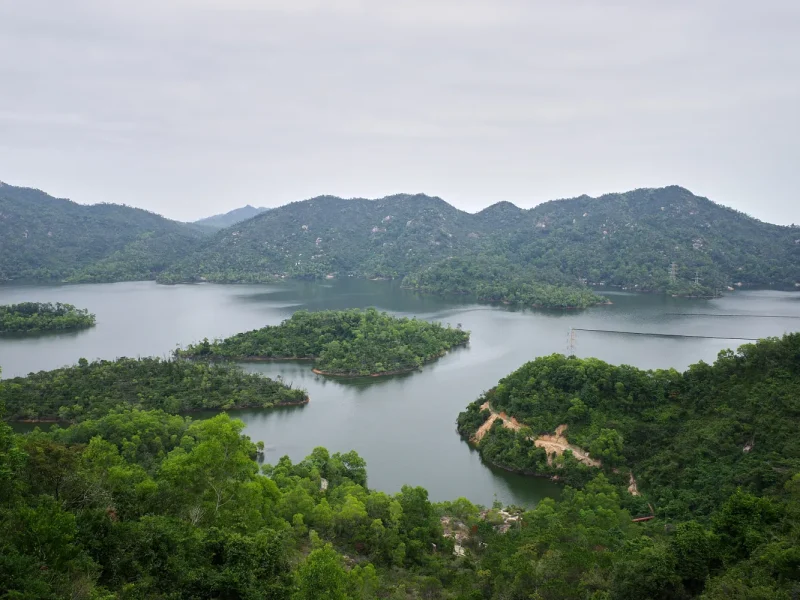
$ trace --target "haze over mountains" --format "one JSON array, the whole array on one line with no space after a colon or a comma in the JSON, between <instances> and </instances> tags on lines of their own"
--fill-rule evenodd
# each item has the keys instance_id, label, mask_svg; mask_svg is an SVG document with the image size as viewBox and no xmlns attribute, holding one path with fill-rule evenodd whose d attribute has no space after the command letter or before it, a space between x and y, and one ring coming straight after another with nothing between
<instances>
[{"instance_id":1,"label":"haze over mountains","mask_svg":"<svg viewBox=\"0 0 800 600\"><path fill-rule=\"evenodd\" d=\"M399 194L376 200L320 196L267 211L249 206L191 224L179 223L139 209L111 204L84 206L33 189L4 185L0 189L0 280L112 281L155 278L164 283L201 280L221 282L269 281L278 276L313 278L331 276L402 277L434 267L446 271L453 256L472 262L498 261L527 276L576 283L581 280L646 290L663 290L669 285L671 264L677 264L677 277L685 282L697 278L710 286L742 285L793 287L800 279L800 229L763 223L676 186L548 202L527 210L502 201L473 214L459 210L436 196Z\"/></svg>"},{"instance_id":2,"label":"haze over mountains","mask_svg":"<svg viewBox=\"0 0 800 600\"><path fill-rule=\"evenodd\" d=\"M221 229L249 219L271 209L264 207L254 207L250 205L234 209L228 212L211 216L194 221L194 224L216 229Z\"/></svg>"}]
</instances>

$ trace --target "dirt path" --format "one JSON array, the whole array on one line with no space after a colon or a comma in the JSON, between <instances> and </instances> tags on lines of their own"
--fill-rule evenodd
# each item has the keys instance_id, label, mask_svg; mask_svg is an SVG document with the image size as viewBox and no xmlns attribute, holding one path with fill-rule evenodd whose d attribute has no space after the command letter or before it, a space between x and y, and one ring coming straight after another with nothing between
<instances>
[{"instance_id":1,"label":"dirt path","mask_svg":"<svg viewBox=\"0 0 800 600\"><path fill-rule=\"evenodd\" d=\"M480 407L481 411L485 410L489 410L491 414L485 423L479 427L473 438L474 441L480 441L489 430L498 418L502 420L504 427L515 430L519 430L522 426L514 417L509 418L504 412L498 413L492 409L488 401Z\"/></svg>"},{"instance_id":2,"label":"dirt path","mask_svg":"<svg viewBox=\"0 0 800 600\"><path fill-rule=\"evenodd\" d=\"M591 458L588 453L577 446L570 444L564 435L568 425L563 424L556 429L555 434L542 435L536 438L530 438L536 446L545 449L548 455L548 462L552 462L552 455L561 456L568 448L577 460L591 466L600 467L601 461ZM473 441L480 441L489 430L497 419L501 419L504 427L517 431L523 426L514 417L509 417L503 412L499 413L495 412L487 401L481 406L481 410L489 410L491 414L489 418L476 432Z\"/></svg>"},{"instance_id":3,"label":"dirt path","mask_svg":"<svg viewBox=\"0 0 800 600\"><path fill-rule=\"evenodd\" d=\"M630 472L630 476L629 485L627 489L630 494L634 496L640 496L640 492L639 492L637 483L635 478L633 472ZM652 507L651 510L652 512Z\"/></svg>"}]
</instances>

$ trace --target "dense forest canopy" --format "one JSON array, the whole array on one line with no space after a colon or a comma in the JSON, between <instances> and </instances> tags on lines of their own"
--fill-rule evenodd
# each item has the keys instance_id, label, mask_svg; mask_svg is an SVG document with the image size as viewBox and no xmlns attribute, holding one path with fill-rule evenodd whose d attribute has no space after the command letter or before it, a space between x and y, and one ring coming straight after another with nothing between
<instances>
[{"instance_id":1,"label":"dense forest canopy","mask_svg":"<svg viewBox=\"0 0 800 600\"><path fill-rule=\"evenodd\" d=\"M178 413L202 409L223 409L254 407L270 407L278 405L303 403L307 401L307 392L268 378L246 373L234 365L168 361L155 358L130 359L121 358L114 361L100 361L90 362L82 358L76 366L35 373L6 380L0 388L0 403L4 404L8 417L14 419L79 421L104 415L111 410L122 407L163 410L169 413Z\"/></svg>"},{"instance_id":2,"label":"dense forest canopy","mask_svg":"<svg viewBox=\"0 0 800 600\"><path fill-rule=\"evenodd\" d=\"M94 314L90 314L87 309L80 309L70 304L26 302L12 305L0 305L0 334L23 332L29 333L71 330L91 327L95 325L96 318Z\"/></svg>"},{"instance_id":3,"label":"dense forest canopy","mask_svg":"<svg viewBox=\"0 0 800 600\"><path fill-rule=\"evenodd\" d=\"M532 509L475 506L463 498L434 505L423 488L406 486L394 495L368 489L366 462L355 452L333 453L319 447L297 464L285 457L258 468L259 446L241 433L244 425L225 414L200 422L163 412L110 404L93 417L68 427L17 435L0 421L0 593L15 599L189 599L490 600L729 600L791 600L800 583L800 469L796 439L800 336L792 335L723 353L714 365L699 364L686 372L644 372L595 361L550 357L525 365L487 394L493 405L518 415L533 430L547 431L567 418L576 442L590 445L605 462L576 487L567 487L559 500L546 499ZM613 479L632 466L643 485L643 498L634 497ZM634 521L650 503L656 512L652 521ZM148 384L122 376L121 381L137 390ZM616 445L610 431L629 436ZM113 369L103 383L115 388ZM69 379L92 378L77 370ZM0 390L15 383L0 380Z\"/></svg>"},{"instance_id":4,"label":"dense forest canopy","mask_svg":"<svg viewBox=\"0 0 800 600\"><path fill-rule=\"evenodd\" d=\"M324 373L342 375L377 375L418 369L424 364L438 358L453 347L467 343L470 332L421 320L395 317L372 309L362 310L352 309L339 311L298 311L279 325L266 327L212 342L207 340L176 352L177 356L191 358L241 360L276 359L314 359L315 368Z\"/></svg>"},{"instance_id":5,"label":"dense forest canopy","mask_svg":"<svg viewBox=\"0 0 800 600\"><path fill-rule=\"evenodd\" d=\"M464 212L433 196L400 194L377 200L320 197L275 208L211 234L212 225L177 223L138 209L110 204L83 206L30 189L0 185L0 280L26 279L98 282L157 278L162 283L209 281L222 283L272 281L281 277L316 278L345 276L407 278L421 289L448 294L453 284L447 260L455 257L471 262L501 261L509 268L513 278L489 277L493 270L479 269L472 277L482 296L493 301L514 298L586 304L589 292L581 284L601 283L645 291L664 291L686 295L710 295L733 285L793 288L800 280L800 233L797 228L767 224L707 200L677 186L547 202L526 211L503 201L474 214Z\"/></svg>"},{"instance_id":6,"label":"dense forest canopy","mask_svg":"<svg viewBox=\"0 0 800 600\"><path fill-rule=\"evenodd\" d=\"M42 281L61 280L96 282L154 279L157 273L192 251L203 234L197 227L172 221L141 209L112 204L82 205L63 199L54 198L38 190L2 184L0 188L0 281L25 279Z\"/></svg>"},{"instance_id":7,"label":"dense forest canopy","mask_svg":"<svg viewBox=\"0 0 800 600\"><path fill-rule=\"evenodd\" d=\"M472 403L457 419L460 433L472 438L494 410L516 419L523 426L515 431L496 420L477 445L487 460L514 470L556 476L579 483L593 477L599 468L580 463L567 453L562 461L548 461L547 451L531 441L564 425L568 441L603 463L601 468L611 480L627 486L632 471L644 497L652 501L657 515L669 518L687 514L707 517L738 489L757 495L782 496L791 478L800 471L800 444L796 432L800 416L800 334L790 334L781 339L769 339L721 353L715 364L697 363L681 374L674 370L644 371L628 366L613 366L599 360L554 355L535 359L500 381L497 386Z\"/></svg>"},{"instance_id":8,"label":"dense forest canopy","mask_svg":"<svg viewBox=\"0 0 800 600\"><path fill-rule=\"evenodd\" d=\"M205 241L202 248L158 276L162 282L194 281L241 282L268 281L277 275L318 278L326 276L395 277L411 276L451 257L501 259L513 267L526 284L541 284L558 275L574 286L583 281L651 291L673 289L681 293L692 293L691 285L698 279L705 293L733 285L793 287L800 279L800 232L795 228L767 224L692 194L683 188L673 186L659 189L642 189L620 194L552 201L524 211L509 203L498 203L476 214L464 213L438 198L421 195L398 195L376 200L321 197L280 207L222 231ZM675 263L675 282L671 278L671 265Z\"/></svg>"},{"instance_id":9,"label":"dense forest canopy","mask_svg":"<svg viewBox=\"0 0 800 600\"><path fill-rule=\"evenodd\" d=\"M473 297L480 302L505 304L523 307L554 308L584 308L609 302L606 298L594 292L588 287L567 281L556 273L539 274L531 271L525 272L503 259L495 259L481 254L473 257L448 259L404 278L403 287L437 295L457 295Z\"/></svg>"}]
</instances>

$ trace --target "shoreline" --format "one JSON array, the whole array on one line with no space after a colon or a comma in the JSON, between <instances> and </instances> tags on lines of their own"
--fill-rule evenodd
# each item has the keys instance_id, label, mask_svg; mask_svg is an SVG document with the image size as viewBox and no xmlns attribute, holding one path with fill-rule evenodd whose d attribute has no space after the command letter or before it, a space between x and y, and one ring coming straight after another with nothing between
<instances>
[{"instance_id":1,"label":"shoreline","mask_svg":"<svg viewBox=\"0 0 800 600\"><path fill-rule=\"evenodd\" d=\"M461 343L455 344L434 357L424 361L419 367L412 367L405 369L396 370L379 373L373 373L365 375L327 372L313 367L311 371L318 375L346 378L360 378L371 377L375 378L379 377L406 374L421 371L422 367L432 363L447 355L447 353L458 347L464 347L468 345L470 340L468 339Z\"/></svg>"},{"instance_id":2,"label":"shoreline","mask_svg":"<svg viewBox=\"0 0 800 600\"><path fill-rule=\"evenodd\" d=\"M491 300L475 298L476 302L480 304L494 306L503 305L518 308L524 308L542 310L585 310L592 307L600 306L613 305L613 303L610 299L600 302L593 303L586 306L572 306L535 304L529 305L517 302L516 304L506 300ZM422 294L445 298L449 296L454 296L465 297L472 295L468 292L454 292L442 293L429 291L413 287L401 286L401 289L412 291Z\"/></svg>"},{"instance_id":3,"label":"shoreline","mask_svg":"<svg viewBox=\"0 0 800 600\"><path fill-rule=\"evenodd\" d=\"M310 396L306 395L304 399L299 401L285 402L277 403L269 406L255 405L238 405L228 408L219 408L209 407L193 408L173 413L164 412L169 415L175 416L190 415L197 412L206 411L228 412L244 410L256 410L260 409L265 410L282 407L291 406L302 406L310 403ZM44 424L63 424L72 425L79 422L51 417L41 417L43 418L25 419L12 418L4 420L9 423ZM162 410L160 409L139 409L142 410Z\"/></svg>"},{"instance_id":4,"label":"shoreline","mask_svg":"<svg viewBox=\"0 0 800 600\"><path fill-rule=\"evenodd\" d=\"M56 334L61 333L71 333L88 329L98 326L95 324L90 325L53 329L40 329L18 330L4 330L0 329L0 337L19 337Z\"/></svg>"},{"instance_id":5,"label":"shoreline","mask_svg":"<svg viewBox=\"0 0 800 600\"><path fill-rule=\"evenodd\" d=\"M360 374L341 373L324 371L314 368L312 368L312 372L318 375L333 377L348 378L361 378L370 377L374 378L386 376L406 374L421 370L418 368L412 368L400 370L388 371L380 373Z\"/></svg>"},{"instance_id":6,"label":"shoreline","mask_svg":"<svg viewBox=\"0 0 800 600\"><path fill-rule=\"evenodd\" d=\"M230 357L215 355L177 355L178 358L189 360L215 360L227 362L241 363L256 362L271 362L294 361L315 361L316 357L260 357L256 356L252 357Z\"/></svg>"},{"instance_id":7,"label":"shoreline","mask_svg":"<svg viewBox=\"0 0 800 600\"><path fill-rule=\"evenodd\" d=\"M234 362L271 362L294 361L313 361L317 359L314 357L248 357L230 358L230 359L223 357L227 360Z\"/></svg>"},{"instance_id":8,"label":"shoreline","mask_svg":"<svg viewBox=\"0 0 800 600\"><path fill-rule=\"evenodd\" d=\"M531 308L543 310L585 310L592 307L613 305L614 303L610 300L602 302L598 302L584 306L550 306L538 304L531 305L527 307L523 305L523 308ZM510 306L519 306L509 303Z\"/></svg>"},{"instance_id":9,"label":"shoreline","mask_svg":"<svg viewBox=\"0 0 800 600\"><path fill-rule=\"evenodd\" d=\"M407 374L421 370L422 366L432 363L441 358L454 349L460 347L466 347L469 343L469 338L463 342L451 346L432 358L423 361L422 365L405 369L366 374L367 375L334 372L326 371L316 368L311 368L314 374L331 377L347 378L378 377ZM218 360L235 363L262 362L305 361L315 361L318 357L220 357L198 356L179 356L177 357L186 360Z\"/></svg>"},{"instance_id":10,"label":"shoreline","mask_svg":"<svg viewBox=\"0 0 800 600\"><path fill-rule=\"evenodd\" d=\"M504 471L526 477L533 477L541 479L546 479L556 483L560 483L562 478L558 475L551 475L538 472L512 468L508 466L493 462L487 459L481 454L481 460L492 468L497 468Z\"/></svg>"},{"instance_id":11,"label":"shoreline","mask_svg":"<svg viewBox=\"0 0 800 600\"><path fill-rule=\"evenodd\" d=\"M0 286L19 285L27 286L50 285L54 286L85 285L99 285L121 283L154 283L158 285L193 285L203 283L215 285L266 285L290 281L325 281L325 278L290 277L285 275L268 279L220 281L199 280L185 280L170 282L158 281L159 274L153 277L89 280L58 279L48 278L16 278L0 279ZM665 290L631 289L619 284L609 284L589 283L588 288L608 288L630 292L636 294L658 294L671 295ZM761 290L774 291L794 292L798 291L796 287L781 285L744 284L737 289L745 291L757 291ZM363 276L353 278L368 281L389 281L402 280L402 276L392 277L372 278ZM400 285L400 289L439 296L443 295L413 287ZM713 299L715 297L687 296L693 298ZM452 295L466 295L453 292Z\"/></svg>"}]
</instances>

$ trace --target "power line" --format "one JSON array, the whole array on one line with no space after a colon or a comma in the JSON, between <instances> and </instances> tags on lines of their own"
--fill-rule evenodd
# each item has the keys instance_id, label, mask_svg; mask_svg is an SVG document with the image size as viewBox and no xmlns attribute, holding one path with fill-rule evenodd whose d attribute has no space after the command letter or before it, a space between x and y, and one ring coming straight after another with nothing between
<instances>
[{"instance_id":1,"label":"power line","mask_svg":"<svg viewBox=\"0 0 800 600\"><path fill-rule=\"evenodd\" d=\"M772 318L795 319L800 319L800 316L796 315L766 315L744 314L734 314L712 313L680 313L677 312L673 313L665 313L666 315L675 316L698 316L721 317L736 317L759 318Z\"/></svg>"},{"instance_id":2,"label":"power line","mask_svg":"<svg viewBox=\"0 0 800 600\"><path fill-rule=\"evenodd\" d=\"M758 341L758 338L733 337L727 336L711 336L680 334L672 334L652 332L641 332L599 329L578 328L574 328L574 331L579 331L616 334L644 336L672 338L687 338L710 339L730 340L749 341Z\"/></svg>"}]
</instances>

